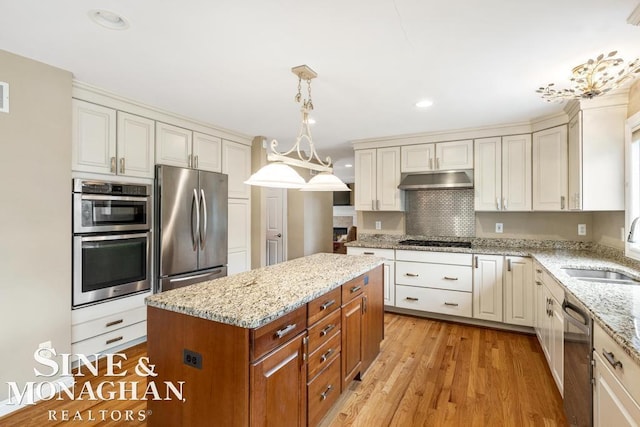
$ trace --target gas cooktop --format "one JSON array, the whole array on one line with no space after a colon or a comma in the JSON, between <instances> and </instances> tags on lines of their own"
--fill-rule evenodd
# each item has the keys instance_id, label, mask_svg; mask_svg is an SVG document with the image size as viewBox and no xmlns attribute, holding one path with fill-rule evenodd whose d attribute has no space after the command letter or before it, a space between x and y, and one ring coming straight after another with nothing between
<instances>
[{"instance_id":1,"label":"gas cooktop","mask_svg":"<svg viewBox=\"0 0 640 427\"><path fill-rule=\"evenodd\" d=\"M399 245L419 246L430 247L444 247L467 248L471 248L471 242L457 241L416 240L412 239L404 240L398 242Z\"/></svg>"}]
</instances>

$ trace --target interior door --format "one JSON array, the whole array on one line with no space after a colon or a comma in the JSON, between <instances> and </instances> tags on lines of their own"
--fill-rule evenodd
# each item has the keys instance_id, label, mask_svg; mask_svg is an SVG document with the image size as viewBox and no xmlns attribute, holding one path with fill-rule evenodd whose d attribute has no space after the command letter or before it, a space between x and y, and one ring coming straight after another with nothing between
<instances>
[{"instance_id":1,"label":"interior door","mask_svg":"<svg viewBox=\"0 0 640 427\"><path fill-rule=\"evenodd\" d=\"M226 265L228 240L227 230L228 224L228 179L227 175L219 173L199 171L199 192L200 226L198 232L199 247L198 262L198 270Z\"/></svg>"},{"instance_id":2,"label":"interior door","mask_svg":"<svg viewBox=\"0 0 640 427\"><path fill-rule=\"evenodd\" d=\"M285 257L284 242L286 241L285 236L284 217L286 209L286 194L284 189L270 188L265 189L266 195L266 265L271 265L283 262Z\"/></svg>"},{"instance_id":3,"label":"interior door","mask_svg":"<svg viewBox=\"0 0 640 427\"><path fill-rule=\"evenodd\" d=\"M162 165L157 167L157 179L158 191L156 203L159 203L160 265L160 277L168 276L196 270L197 266L197 247L196 207L198 203L197 195L198 185L198 171Z\"/></svg>"}]
</instances>

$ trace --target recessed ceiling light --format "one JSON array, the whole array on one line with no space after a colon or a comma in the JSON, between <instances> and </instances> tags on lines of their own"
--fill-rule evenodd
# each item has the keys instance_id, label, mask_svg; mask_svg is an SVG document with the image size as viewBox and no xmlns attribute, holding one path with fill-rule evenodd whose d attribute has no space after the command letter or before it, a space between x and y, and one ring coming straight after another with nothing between
<instances>
[{"instance_id":1,"label":"recessed ceiling light","mask_svg":"<svg viewBox=\"0 0 640 427\"><path fill-rule=\"evenodd\" d=\"M89 17L96 23L106 28L116 30L124 30L129 28L129 23L127 19L113 12L105 10L92 10L88 12Z\"/></svg>"},{"instance_id":2,"label":"recessed ceiling light","mask_svg":"<svg viewBox=\"0 0 640 427\"><path fill-rule=\"evenodd\" d=\"M351 168L354 166L351 164L345 164L345 168Z\"/></svg>"},{"instance_id":3,"label":"recessed ceiling light","mask_svg":"<svg viewBox=\"0 0 640 427\"><path fill-rule=\"evenodd\" d=\"M418 102L414 105L419 108L425 108L429 107L433 105L433 102L429 100L423 100Z\"/></svg>"}]
</instances>

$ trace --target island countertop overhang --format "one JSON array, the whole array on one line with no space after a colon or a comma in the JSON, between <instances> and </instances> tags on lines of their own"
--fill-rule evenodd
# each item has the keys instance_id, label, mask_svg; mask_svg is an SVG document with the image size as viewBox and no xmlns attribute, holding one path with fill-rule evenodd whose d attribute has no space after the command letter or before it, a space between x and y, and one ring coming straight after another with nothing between
<instances>
[{"instance_id":1,"label":"island countertop overhang","mask_svg":"<svg viewBox=\"0 0 640 427\"><path fill-rule=\"evenodd\" d=\"M351 256L336 254L320 253L270 266L256 269L238 274L169 291L147 297L145 302L149 306L249 329L258 328L292 311L301 306L382 264L385 259L371 256Z\"/></svg>"}]
</instances>

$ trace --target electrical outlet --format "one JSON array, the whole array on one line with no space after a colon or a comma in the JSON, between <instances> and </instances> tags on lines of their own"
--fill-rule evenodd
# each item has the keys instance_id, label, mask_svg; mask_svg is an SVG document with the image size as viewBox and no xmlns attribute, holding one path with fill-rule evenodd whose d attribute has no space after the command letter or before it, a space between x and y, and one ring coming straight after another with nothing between
<instances>
[{"instance_id":1,"label":"electrical outlet","mask_svg":"<svg viewBox=\"0 0 640 427\"><path fill-rule=\"evenodd\" d=\"M38 349L46 349L44 350L39 352L40 355L48 359L52 358L53 354L50 350L54 347L52 347L52 343L51 341L47 341L42 343L38 344Z\"/></svg>"},{"instance_id":2,"label":"electrical outlet","mask_svg":"<svg viewBox=\"0 0 640 427\"><path fill-rule=\"evenodd\" d=\"M496 223L495 226L495 232L498 233L503 233L503 223Z\"/></svg>"},{"instance_id":3,"label":"electrical outlet","mask_svg":"<svg viewBox=\"0 0 640 427\"><path fill-rule=\"evenodd\" d=\"M586 236L587 233L586 224L578 224L578 235L582 236Z\"/></svg>"},{"instance_id":4,"label":"electrical outlet","mask_svg":"<svg viewBox=\"0 0 640 427\"><path fill-rule=\"evenodd\" d=\"M375 221L375 229L377 230L381 230L382 227L381 222L382 221Z\"/></svg>"},{"instance_id":5,"label":"electrical outlet","mask_svg":"<svg viewBox=\"0 0 640 427\"><path fill-rule=\"evenodd\" d=\"M202 354L187 349L183 349L183 364L193 367L197 369L202 369Z\"/></svg>"}]
</instances>

